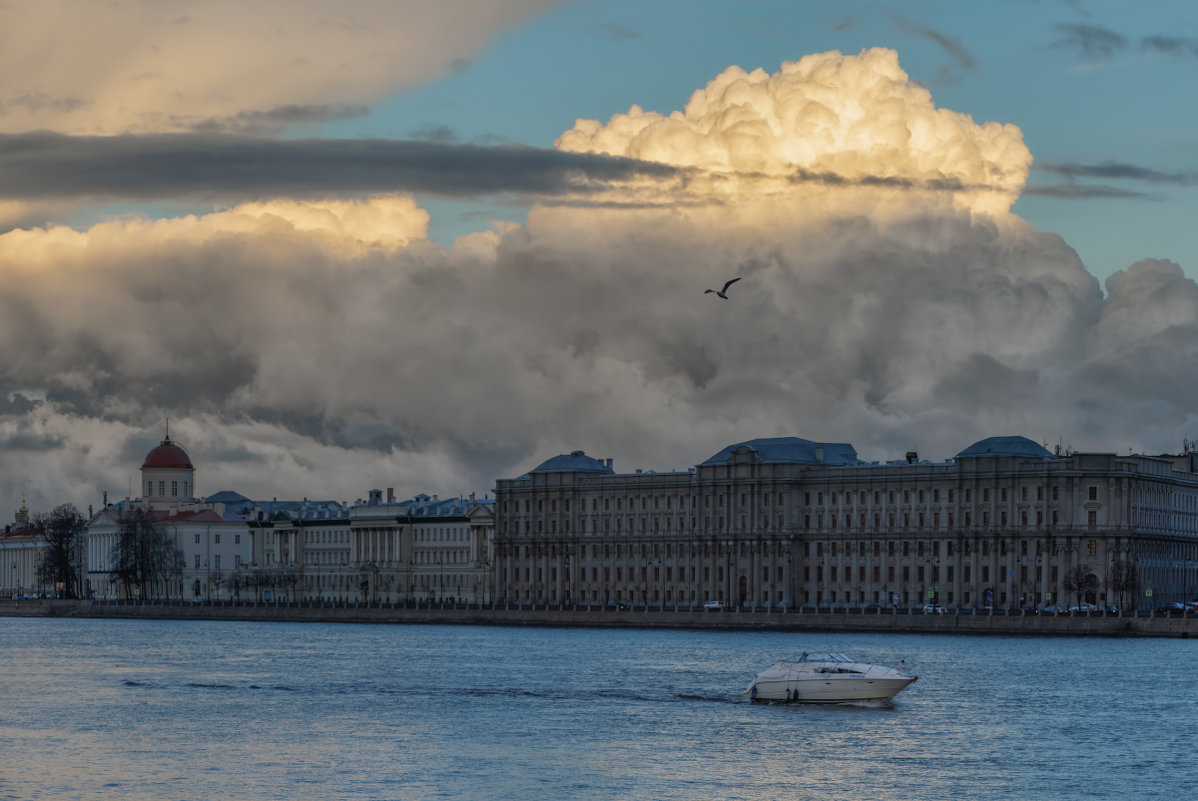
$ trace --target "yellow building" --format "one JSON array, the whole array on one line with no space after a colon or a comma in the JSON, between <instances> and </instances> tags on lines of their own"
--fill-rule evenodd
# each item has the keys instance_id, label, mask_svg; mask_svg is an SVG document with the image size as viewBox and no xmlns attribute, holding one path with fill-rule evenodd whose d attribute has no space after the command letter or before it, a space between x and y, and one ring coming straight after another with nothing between
<instances>
[{"instance_id":1,"label":"yellow building","mask_svg":"<svg viewBox=\"0 0 1198 801\"><path fill-rule=\"evenodd\" d=\"M1087 453L1055 454L1023 437L995 437L979 441L944 463L922 462L914 452L897 462L865 462L847 443L819 443L793 437L752 440L730 446L688 471L615 473L610 464L578 451L552 458L519 478L496 482L496 598L514 603L624 603L653 606L697 605L710 601L770 608L940 605L950 607L1011 609L1079 603L1141 607L1198 596L1198 477L1194 455L1158 456Z\"/></svg>"}]
</instances>

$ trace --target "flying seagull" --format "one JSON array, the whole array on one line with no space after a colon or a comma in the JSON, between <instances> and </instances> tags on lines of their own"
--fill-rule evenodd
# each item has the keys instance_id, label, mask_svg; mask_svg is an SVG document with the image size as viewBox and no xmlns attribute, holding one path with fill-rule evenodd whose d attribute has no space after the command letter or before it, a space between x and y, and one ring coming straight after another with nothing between
<instances>
[{"instance_id":1,"label":"flying seagull","mask_svg":"<svg viewBox=\"0 0 1198 801\"><path fill-rule=\"evenodd\" d=\"M726 293L730 286L741 279L739 276L726 282L722 289L720 290L709 289L705 290L705 294L712 293L716 294L719 298L728 299Z\"/></svg>"}]
</instances>

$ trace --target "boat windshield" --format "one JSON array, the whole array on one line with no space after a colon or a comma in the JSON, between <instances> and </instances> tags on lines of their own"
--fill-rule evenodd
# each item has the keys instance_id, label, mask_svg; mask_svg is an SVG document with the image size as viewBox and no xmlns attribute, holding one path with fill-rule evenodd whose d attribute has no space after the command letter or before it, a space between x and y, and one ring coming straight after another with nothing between
<instances>
[{"instance_id":1,"label":"boat windshield","mask_svg":"<svg viewBox=\"0 0 1198 801\"><path fill-rule=\"evenodd\" d=\"M854 660L838 652L813 652L811 653L803 653L800 659L794 661L805 662L837 662L848 663Z\"/></svg>"}]
</instances>

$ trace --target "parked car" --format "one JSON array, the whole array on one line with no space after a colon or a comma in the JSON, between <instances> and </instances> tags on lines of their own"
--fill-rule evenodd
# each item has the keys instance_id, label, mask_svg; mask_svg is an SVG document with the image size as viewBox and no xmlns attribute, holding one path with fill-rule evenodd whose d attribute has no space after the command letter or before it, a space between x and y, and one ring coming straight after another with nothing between
<instances>
[{"instance_id":1,"label":"parked car","mask_svg":"<svg viewBox=\"0 0 1198 801\"><path fill-rule=\"evenodd\" d=\"M922 611L926 614L945 614L946 610L939 605L934 603L932 604L925 604Z\"/></svg>"},{"instance_id":2,"label":"parked car","mask_svg":"<svg viewBox=\"0 0 1198 801\"><path fill-rule=\"evenodd\" d=\"M1021 608L1021 612L1026 615L1035 615L1039 613L1039 610L1033 605L1026 605Z\"/></svg>"},{"instance_id":3,"label":"parked car","mask_svg":"<svg viewBox=\"0 0 1198 801\"><path fill-rule=\"evenodd\" d=\"M1042 610L1044 614L1067 614L1068 610L1063 607L1056 605L1048 605Z\"/></svg>"},{"instance_id":4,"label":"parked car","mask_svg":"<svg viewBox=\"0 0 1198 801\"><path fill-rule=\"evenodd\" d=\"M724 606L723 602L718 600L712 600L704 603L704 610L722 610Z\"/></svg>"},{"instance_id":5,"label":"parked car","mask_svg":"<svg viewBox=\"0 0 1198 801\"><path fill-rule=\"evenodd\" d=\"M1099 607L1096 605L1088 603L1082 603L1082 604L1070 607L1068 611L1075 613L1087 613L1099 611Z\"/></svg>"},{"instance_id":6,"label":"parked car","mask_svg":"<svg viewBox=\"0 0 1198 801\"><path fill-rule=\"evenodd\" d=\"M1176 614L1180 615L1186 612L1186 606L1179 602L1166 602L1157 607L1157 611L1158 613L1171 615Z\"/></svg>"},{"instance_id":7,"label":"parked car","mask_svg":"<svg viewBox=\"0 0 1198 801\"><path fill-rule=\"evenodd\" d=\"M621 602L613 601L608 602L608 608L614 610L626 610L630 608L628 604Z\"/></svg>"}]
</instances>

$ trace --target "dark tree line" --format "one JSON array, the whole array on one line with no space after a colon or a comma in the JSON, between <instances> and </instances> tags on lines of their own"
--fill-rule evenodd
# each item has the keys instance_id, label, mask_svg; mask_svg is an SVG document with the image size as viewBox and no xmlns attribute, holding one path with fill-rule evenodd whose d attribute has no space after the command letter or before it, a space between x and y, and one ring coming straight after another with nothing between
<instances>
[{"instance_id":1,"label":"dark tree line","mask_svg":"<svg viewBox=\"0 0 1198 801\"><path fill-rule=\"evenodd\" d=\"M172 584L177 584L184 568L183 553L156 521L153 512L146 508L138 507L127 511L122 515L116 541L110 555L113 579L120 584L125 597L154 598L169 597Z\"/></svg>"},{"instance_id":2,"label":"dark tree line","mask_svg":"<svg viewBox=\"0 0 1198 801\"><path fill-rule=\"evenodd\" d=\"M69 503L57 506L49 513L33 515L31 524L39 540L43 544L36 567L38 579L42 586L50 588L62 597L79 598L83 594L82 577L82 544L87 521L74 505Z\"/></svg>"}]
</instances>

